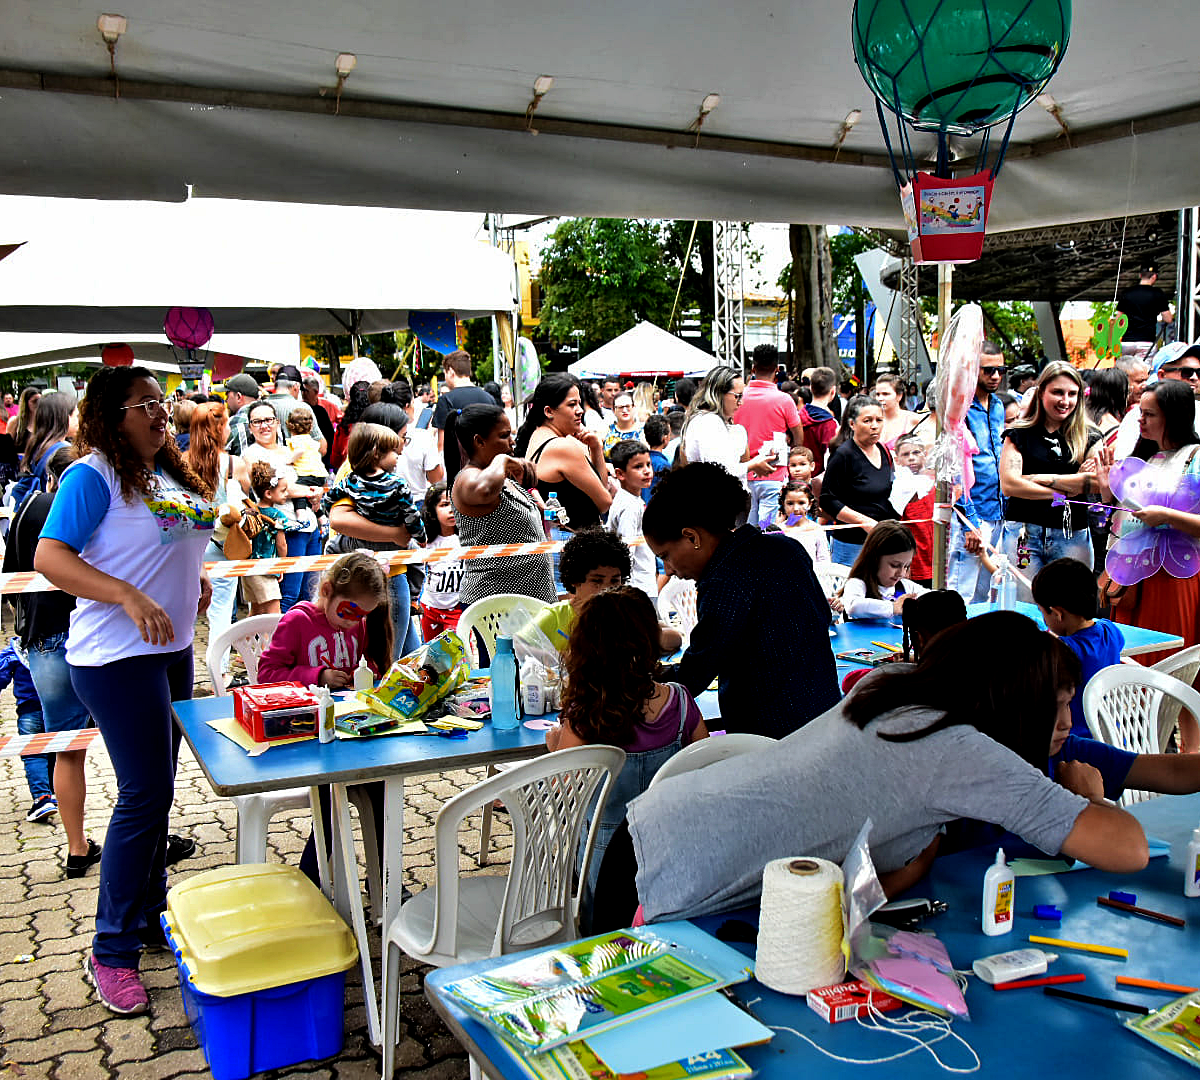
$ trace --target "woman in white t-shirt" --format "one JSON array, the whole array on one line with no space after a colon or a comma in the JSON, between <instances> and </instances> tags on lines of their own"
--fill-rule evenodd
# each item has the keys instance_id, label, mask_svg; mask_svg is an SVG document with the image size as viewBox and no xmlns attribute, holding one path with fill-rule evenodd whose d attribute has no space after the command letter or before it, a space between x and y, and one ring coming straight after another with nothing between
<instances>
[{"instance_id":1,"label":"woman in white t-shirt","mask_svg":"<svg viewBox=\"0 0 1200 1080\"><path fill-rule=\"evenodd\" d=\"M99 727L118 780L119 794L109 823L102 860L94 942L85 969L104 1006L123 1016L147 1011L148 1000L137 971L142 945L163 943L158 917L165 906L167 828L180 735L173 722L171 702L192 697L194 625L212 595L201 561L216 520L211 488L185 461L167 430L167 413L159 384L145 367L102 368L92 379L80 408L79 451L83 456L65 472L38 545L34 566L58 587L78 597L66 644L72 687Z\"/></svg>"},{"instance_id":2,"label":"woman in white t-shirt","mask_svg":"<svg viewBox=\"0 0 1200 1080\"><path fill-rule=\"evenodd\" d=\"M705 461L719 464L746 485L748 471L761 475L770 475L774 468L763 456L753 457L749 451L747 431L741 426L731 422L741 400L744 385L742 376L732 367L718 366L711 369L701 382L688 408L682 436L679 464Z\"/></svg>"}]
</instances>

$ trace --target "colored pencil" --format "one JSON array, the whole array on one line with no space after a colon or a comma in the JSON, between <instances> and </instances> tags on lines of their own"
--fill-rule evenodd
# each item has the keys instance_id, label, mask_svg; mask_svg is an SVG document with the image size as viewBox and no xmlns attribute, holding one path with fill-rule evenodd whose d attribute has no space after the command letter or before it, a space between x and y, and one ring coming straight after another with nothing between
<instances>
[{"instance_id":1,"label":"colored pencil","mask_svg":"<svg viewBox=\"0 0 1200 1080\"><path fill-rule=\"evenodd\" d=\"M1140 1004L1098 997L1060 989L1053 987L1046 987L1042 992L1048 995L1096 1005L1146 1015L1152 1012L1149 1008Z\"/></svg>"},{"instance_id":2,"label":"colored pencil","mask_svg":"<svg viewBox=\"0 0 1200 1080\"><path fill-rule=\"evenodd\" d=\"M1178 927L1186 927L1186 921L1182 918L1148 909L1128 903L1098 896L1097 903L1102 906L1111 908L1163 922Z\"/></svg>"},{"instance_id":3,"label":"colored pencil","mask_svg":"<svg viewBox=\"0 0 1200 1080\"><path fill-rule=\"evenodd\" d=\"M902 650L900 647L880 641L872 641L871 644L893 652L901 652Z\"/></svg>"},{"instance_id":4,"label":"colored pencil","mask_svg":"<svg viewBox=\"0 0 1200 1080\"><path fill-rule=\"evenodd\" d=\"M1117 975L1115 984L1127 986L1180 994L1195 992L1200 988L1173 984L1144 979Z\"/></svg>"},{"instance_id":5,"label":"colored pencil","mask_svg":"<svg viewBox=\"0 0 1200 1080\"><path fill-rule=\"evenodd\" d=\"M1028 940L1033 943L1059 946L1104 955L1128 959L1128 950L1120 948L1094 944L1077 942L1068 940L1029 934Z\"/></svg>"},{"instance_id":6,"label":"colored pencil","mask_svg":"<svg viewBox=\"0 0 1200 1080\"><path fill-rule=\"evenodd\" d=\"M1073 973L999 983L993 985L993 990L1004 990L1028 988L1078 982L1086 980L1086 974L1080 973Z\"/></svg>"}]
</instances>

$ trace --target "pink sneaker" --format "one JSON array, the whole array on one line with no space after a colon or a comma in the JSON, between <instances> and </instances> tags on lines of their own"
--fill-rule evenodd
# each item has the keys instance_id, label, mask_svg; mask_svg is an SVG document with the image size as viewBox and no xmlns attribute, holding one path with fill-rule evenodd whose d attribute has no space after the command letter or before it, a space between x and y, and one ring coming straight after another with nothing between
<instances>
[{"instance_id":1,"label":"pink sneaker","mask_svg":"<svg viewBox=\"0 0 1200 1080\"><path fill-rule=\"evenodd\" d=\"M147 1012L149 1007L148 998L136 968L121 968L108 966L98 961L89 953L85 965L85 977L94 987L101 1002L112 1012L119 1015L134 1015Z\"/></svg>"}]
</instances>

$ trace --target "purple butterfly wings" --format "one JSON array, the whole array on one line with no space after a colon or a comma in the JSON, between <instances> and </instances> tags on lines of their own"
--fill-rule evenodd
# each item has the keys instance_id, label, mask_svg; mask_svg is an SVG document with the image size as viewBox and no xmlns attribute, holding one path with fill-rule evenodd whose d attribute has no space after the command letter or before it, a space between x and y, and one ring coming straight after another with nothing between
<instances>
[{"instance_id":1,"label":"purple butterfly wings","mask_svg":"<svg viewBox=\"0 0 1200 1080\"><path fill-rule=\"evenodd\" d=\"M1180 579L1192 577L1200 571L1200 540L1168 526L1153 527L1142 525L1133 519L1125 532L1109 551L1105 561L1105 568L1112 579L1122 586L1131 586L1152 576L1161 568L1173 577ZM1110 486L1115 496L1123 502L1142 507L1156 506L1195 514L1200 508L1200 479L1188 473L1178 479L1167 467L1128 457L1113 467L1110 473Z\"/></svg>"}]
</instances>

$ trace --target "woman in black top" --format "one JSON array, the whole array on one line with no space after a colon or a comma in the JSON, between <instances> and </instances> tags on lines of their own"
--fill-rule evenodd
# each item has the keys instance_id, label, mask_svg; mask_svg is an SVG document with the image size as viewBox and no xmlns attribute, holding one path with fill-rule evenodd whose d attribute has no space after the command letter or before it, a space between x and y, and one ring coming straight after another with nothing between
<instances>
[{"instance_id":1,"label":"woman in black top","mask_svg":"<svg viewBox=\"0 0 1200 1080\"><path fill-rule=\"evenodd\" d=\"M861 528L836 530L830 534L830 548L833 562L847 566L852 565L869 531L882 519L895 518L895 512L889 501L893 478L892 457L880 441L883 424L882 408L873 397L858 394L847 403L838 444L829 459L822 479L820 506L823 512L838 523L861 525Z\"/></svg>"},{"instance_id":2,"label":"woman in black top","mask_svg":"<svg viewBox=\"0 0 1200 1080\"><path fill-rule=\"evenodd\" d=\"M1049 363L1039 377L1028 412L1005 431L1000 460L1000 486L1007 500L1001 548L1011 564L1031 579L1046 563L1068 556L1092 566L1092 551L1085 506L1076 505L1053 506L1056 494L1079 500L1100 499L1094 460L1089 460L1090 451L1100 439L1099 432L1089 428L1082 400L1082 379L1074 367L1066 362ZM1018 599L1033 602L1029 589L1018 581Z\"/></svg>"}]
</instances>

